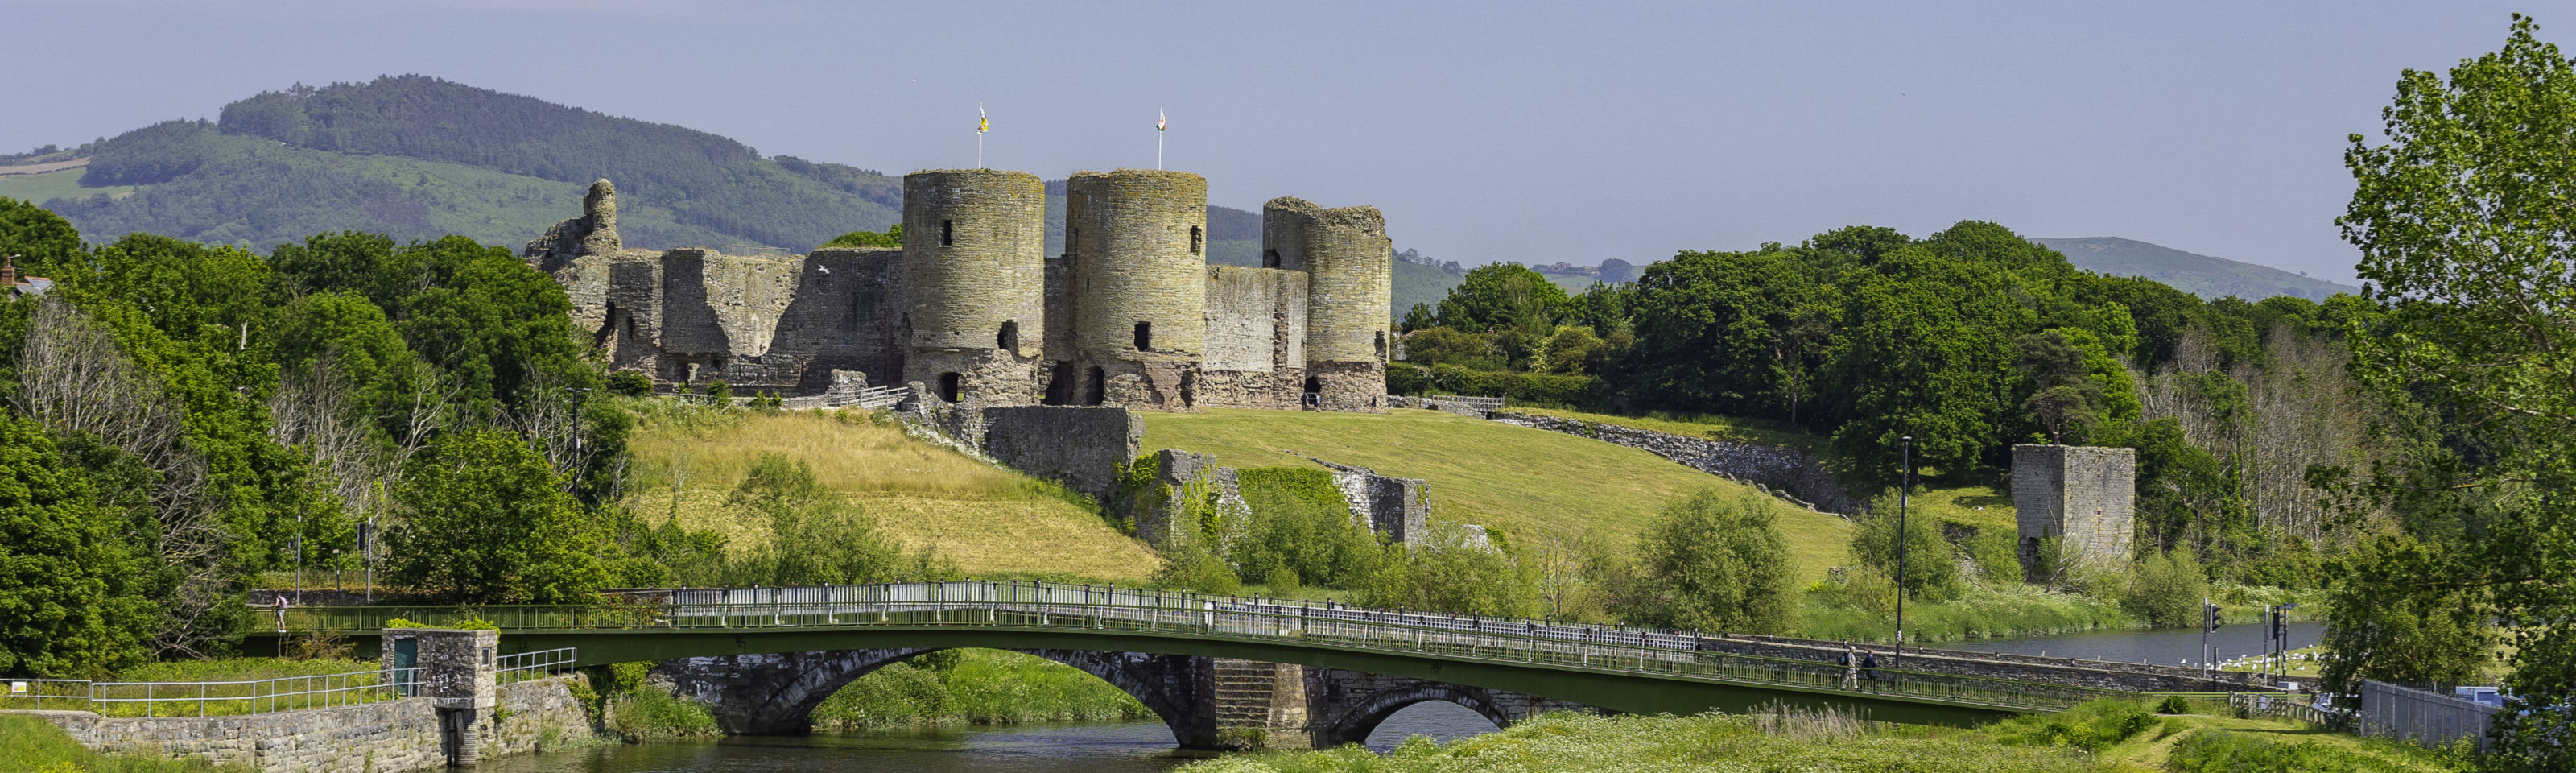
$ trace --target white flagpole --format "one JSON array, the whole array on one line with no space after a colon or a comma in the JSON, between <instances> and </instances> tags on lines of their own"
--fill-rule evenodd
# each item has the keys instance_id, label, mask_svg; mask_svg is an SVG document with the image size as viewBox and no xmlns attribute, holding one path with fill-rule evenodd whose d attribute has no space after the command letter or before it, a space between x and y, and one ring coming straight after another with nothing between
<instances>
[{"instance_id":1,"label":"white flagpole","mask_svg":"<svg viewBox=\"0 0 2576 773\"><path fill-rule=\"evenodd\" d=\"M1164 166L1164 136L1167 121L1162 111L1158 108L1157 137L1157 171L1162 170Z\"/></svg>"}]
</instances>

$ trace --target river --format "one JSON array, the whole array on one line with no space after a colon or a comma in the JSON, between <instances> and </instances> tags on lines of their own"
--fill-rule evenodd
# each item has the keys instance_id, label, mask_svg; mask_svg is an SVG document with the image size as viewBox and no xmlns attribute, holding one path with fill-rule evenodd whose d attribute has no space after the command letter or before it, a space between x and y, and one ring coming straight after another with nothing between
<instances>
[{"instance_id":1,"label":"river","mask_svg":"<svg viewBox=\"0 0 2576 773\"><path fill-rule=\"evenodd\" d=\"M486 760L478 769L490 773L822 773L849 769L889 773L1147 773L1175 768L1191 759L1175 754L1172 736L1160 722L983 726L813 734L801 736L751 736L702 741L600 746L578 750ZM2125 630L1944 644L1940 647L2020 654L2170 663L2196 659L2201 640L2198 630ZM1441 701L1410 706L1388 719L1366 742L1369 748L1383 752L1414 734L1444 741L1493 731L1493 724L1471 710ZM2223 659L2260 653L2263 644L2259 625L2229 625L2209 637ZM2291 646L2313 646L2322 634L2322 622L2290 623Z\"/></svg>"},{"instance_id":2,"label":"river","mask_svg":"<svg viewBox=\"0 0 2576 773\"><path fill-rule=\"evenodd\" d=\"M1152 722L986 726L812 734L801 736L747 736L704 741L606 745L561 752L488 759L476 768L484 773L816 773L847 770L875 773L1145 773L1168 770L1192 759L1174 754L1173 738L1163 723ZM1365 745L1381 752L1415 734L1446 740L1493 731L1493 724L1468 708L1435 701L1408 707L1387 719Z\"/></svg>"}]
</instances>

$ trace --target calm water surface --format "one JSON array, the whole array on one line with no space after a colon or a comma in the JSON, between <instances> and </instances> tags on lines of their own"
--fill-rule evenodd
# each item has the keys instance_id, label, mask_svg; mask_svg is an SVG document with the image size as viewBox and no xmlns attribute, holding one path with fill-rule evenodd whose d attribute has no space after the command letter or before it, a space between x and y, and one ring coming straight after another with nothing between
<instances>
[{"instance_id":1,"label":"calm water surface","mask_svg":"<svg viewBox=\"0 0 2576 773\"><path fill-rule=\"evenodd\" d=\"M834 771L868 771L872 773L1052 773L1063 772L1140 773L1168 770L1193 759L1176 755L1170 731L1160 722L1102 724L1065 724L827 733L787 737L738 737L707 741L604 746L574 751L489 759L476 768L487 773L823 773ZM1468 709L1447 703L1426 703L1407 708L1386 720L1366 745L1383 752L1414 733L1446 740L1495 730L1491 723Z\"/></svg>"}]
</instances>

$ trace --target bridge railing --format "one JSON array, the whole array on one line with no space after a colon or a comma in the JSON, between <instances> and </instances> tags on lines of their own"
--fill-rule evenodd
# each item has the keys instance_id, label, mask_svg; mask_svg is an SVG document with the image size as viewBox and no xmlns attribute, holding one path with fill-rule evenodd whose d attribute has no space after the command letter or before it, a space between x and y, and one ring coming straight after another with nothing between
<instances>
[{"instance_id":1,"label":"bridge railing","mask_svg":"<svg viewBox=\"0 0 2576 773\"><path fill-rule=\"evenodd\" d=\"M1882 669L1858 670L1827 662L1703 650L1698 636L1684 632L1355 608L1326 602L1203 595L1185 592L1027 582L976 581L794 588L682 589L627 594L615 603L585 606L499 606L430 608L351 607L289 610L290 629L373 630L395 616L426 623L481 618L508 630L826 628L835 627L994 628L1032 630L1086 629L1189 638L1274 642L1618 673L1770 685L1794 689L2035 710L2058 710L2094 698L2132 696L2125 692L1995 677Z\"/></svg>"},{"instance_id":2,"label":"bridge railing","mask_svg":"<svg viewBox=\"0 0 2576 773\"><path fill-rule=\"evenodd\" d=\"M577 649L568 647L498 656L495 663L495 675L497 683L504 684L544 678L571 672L577 665L578 658Z\"/></svg>"}]
</instances>

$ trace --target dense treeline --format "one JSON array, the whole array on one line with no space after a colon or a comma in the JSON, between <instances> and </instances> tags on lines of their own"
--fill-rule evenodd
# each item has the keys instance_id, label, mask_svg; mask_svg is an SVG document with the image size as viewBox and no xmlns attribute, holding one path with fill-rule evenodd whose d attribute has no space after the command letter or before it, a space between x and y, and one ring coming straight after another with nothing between
<instances>
[{"instance_id":1,"label":"dense treeline","mask_svg":"<svg viewBox=\"0 0 2576 773\"><path fill-rule=\"evenodd\" d=\"M2011 445L2028 442L2137 447L2140 453L2142 543L2156 549L2187 547L2223 575L2272 585L2310 583L2315 561L2303 546L2323 536L2316 497L2302 489L2307 466L2364 462L2362 435L2369 418L2343 376L2342 329L2368 304L2345 296L2319 304L2295 298L2205 301L2150 280L2105 276L2076 269L2059 254L1992 223L1965 222L1923 239L1864 225L1743 252L1687 252L1645 268L1634 283L1601 284L1571 297L1536 272L1510 263L1479 268L1436 307L1418 306L1405 320L1407 365L1389 376L1396 387L1506 395L1537 403L1707 413L1765 420L1825 437L1849 479L1866 488L1894 483L1902 437L1912 436L1915 462L1938 479L1973 482L2009 466Z\"/></svg>"},{"instance_id":2,"label":"dense treeline","mask_svg":"<svg viewBox=\"0 0 2576 773\"><path fill-rule=\"evenodd\" d=\"M93 234L161 233L203 240L270 246L314 233L356 229L421 239L468 231L484 238L532 236L553 223L592 179L607 177L642 204L644 217L621 221L621 233L638 246L754 244L803 249L856 227L880 228L896 220L900 183L877 172L783 156L767 160L740 142L686 128L616 117L421 76L388 77L372 81L269 92L225 106L218 122L168 121L86 146L92 160L84 185L145 185L130 196L55 201L52 205ZM530 213L555 213L525 224ZM571 185L535 186L537 180Z\"/></svg>"},{"instance_id":3,"label":"dense treeline","mask_svg":"<svg viewBox=\"0 0 2576 773\"><path fill-rule=\"evenodd\" d=\"M721 537L650 524L616 506L627 463L626 437L636 424L632 379L609 379L568 320L569 302L558 285L504 249L457 237L401 243L380 234L323 234L261 254L141 233L91 246L64 220L31 204L0 198L0 253L19 255L20 270L57 281L50 293L0 302L0 580L0 676L86 676L110 673L144 657L221 654L239 634L243 590L278 571L355 568L362 524L382 529L373 553L390 586L434 601L535 603L578 600L612 584L854 582L941 573L931 556L904 556L800 467L765 459L728 504L772 521L780 538L753 551L728 551Z\"/></svg>"}]
</instances>

